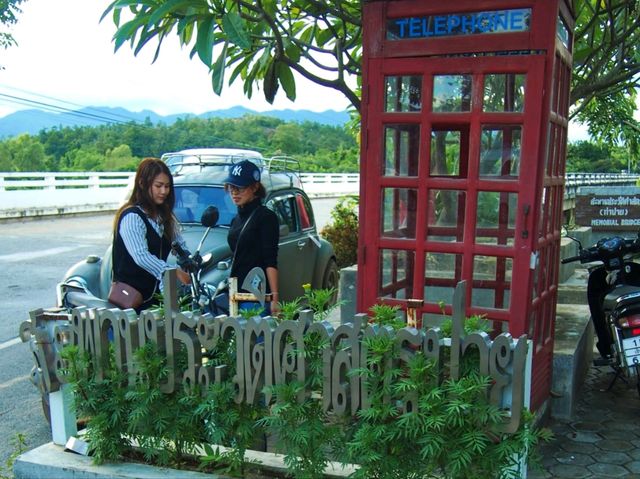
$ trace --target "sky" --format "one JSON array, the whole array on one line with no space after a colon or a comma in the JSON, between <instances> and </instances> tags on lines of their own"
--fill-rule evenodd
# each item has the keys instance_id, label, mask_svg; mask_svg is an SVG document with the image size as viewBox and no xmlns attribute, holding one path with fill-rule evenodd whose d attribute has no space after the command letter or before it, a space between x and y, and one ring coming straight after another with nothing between
<instances>
[{"instance_id":1,"label":"sky","mask_svg":"<svg viewBox=\"0 0 640 479\"><path fill-rule=\"evenodd\" d=\"M243 95L241 82L231 88L226 85L220 97L212 91L208 70L197 57L189 60L189 48L181 49L177 35L165 39L158 60L151 62L157 43L151 42L135 57L128 43L124 45L115 54L111 39L116 29L109 15L100 23L100 16L112 0L27 0L22 3L18 22L10 31L19 45L0 52L0 94L69 107L98 106L123 107L132 111L151 110L162 115L178 113L199 113L241 105L256 111L279 109L306 109L314 111L344 110L350 105L342 94L299 78L297 84L298 99L292 103L280 90L272 106L264 100L263 92L254 90L253 99L248 99ZM33 108L33 104L27 105L0 95L0 117L20 109Z\"/></svg>"}]
</instances>

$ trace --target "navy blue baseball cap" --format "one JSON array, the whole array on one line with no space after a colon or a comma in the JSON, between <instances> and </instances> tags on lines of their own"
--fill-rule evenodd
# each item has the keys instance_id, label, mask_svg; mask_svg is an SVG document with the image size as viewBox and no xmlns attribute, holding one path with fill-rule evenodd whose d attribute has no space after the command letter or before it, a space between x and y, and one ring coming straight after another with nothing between
<instances>
[{"instance_id":1,"label":"navy blue baseball cap","mask_svg":"<svg viewBox=\"0 0 640 479\"><path fill-rule=\"evenodd\" d=\"M224 181L224 183L239 187L246 187L260 181L261 177L259 168L252 162L248 160L244 160L230 166L228 177Z\"/></svg>"}]
</instances>

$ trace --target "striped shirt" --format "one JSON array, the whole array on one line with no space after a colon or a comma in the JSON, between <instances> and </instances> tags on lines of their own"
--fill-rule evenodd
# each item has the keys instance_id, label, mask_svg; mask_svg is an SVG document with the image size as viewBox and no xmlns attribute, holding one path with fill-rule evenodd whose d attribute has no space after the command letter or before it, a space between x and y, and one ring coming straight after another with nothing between
<instances>
[{"instance_id":1,"label":"striped shirt","mask_svg":"<svg viewBox=\"0 0 640 479\"><path fill-rule=\"evenodd\" d=\"M142 218L136 214L127 214L122 218L119 231L126 249L136 264L151 274L160 282L159 287L161 291L163 287L163 273L167 270L174 267L161 259L150 253L146 237L146 226ZM164 229L163 225L152 218L148 217L150 223L159 236L162 236ZM178 232L176 239L184 247L184 240Z\"/></svg>"}]
</instances>

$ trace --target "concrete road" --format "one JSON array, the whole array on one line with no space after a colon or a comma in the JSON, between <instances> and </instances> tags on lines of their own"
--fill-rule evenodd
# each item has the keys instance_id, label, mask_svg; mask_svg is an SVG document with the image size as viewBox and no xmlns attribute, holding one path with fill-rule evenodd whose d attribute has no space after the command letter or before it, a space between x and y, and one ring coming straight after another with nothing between
<instances>
[{"instance_id":1,"label":"concrete road","mask_svg":"<svg viewBox=\"0 0 640 479\"><path fill-rule=\"evenodd\" d=\"M113 213L100 215L0 223L0 235L2 248L0 252L0 438L0 465L4 465L7 458L15 450L11 443L17 433L25 434L29 449L51 441L50 431L42 413L40 396L28 378L34 362L29 348L17 338L20 324L27 319L30 310L55 306L55 286L63 277L67 269L90 254L102 255L110 241ZM338 199L314 199L313 204L318 230L330 221L330 212Z\"/></svg>"}]
</instances>

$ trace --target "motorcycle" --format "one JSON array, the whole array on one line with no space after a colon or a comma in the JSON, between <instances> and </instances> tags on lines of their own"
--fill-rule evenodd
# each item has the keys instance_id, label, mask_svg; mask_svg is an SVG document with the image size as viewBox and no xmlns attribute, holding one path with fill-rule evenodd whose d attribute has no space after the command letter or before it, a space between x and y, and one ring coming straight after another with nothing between
<instances>
[{"instance_id":1,"label":"motorcycle","mask_svg":"<svg viewBox=\"0 0 640 479\"><path fill-rule=\"evenodd\" d=\"M610 390L619 377L626 383L635 376L639 395L640 393L640 265L632 260L640 254L640 235L633 239L617 236L602 238L593 246L584 249L579 240L567 236L578 243L578 255L561 259L562 264L580 261L581 264L599 263L588 267L587 297L592 320L597 338L597 347L600 357L594 360L595 366L610 366L616 374L606 390Z\"/></svg>"}]
</instances>

